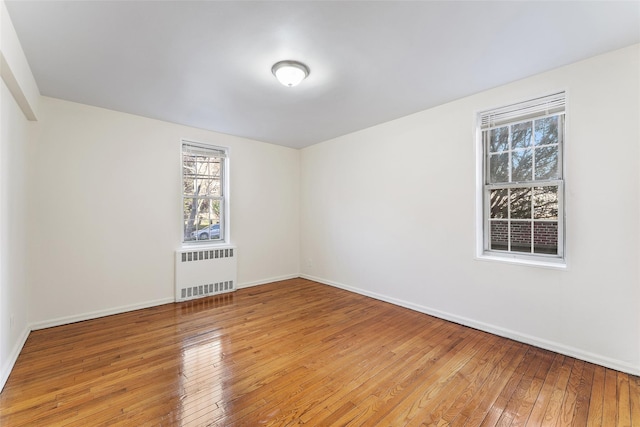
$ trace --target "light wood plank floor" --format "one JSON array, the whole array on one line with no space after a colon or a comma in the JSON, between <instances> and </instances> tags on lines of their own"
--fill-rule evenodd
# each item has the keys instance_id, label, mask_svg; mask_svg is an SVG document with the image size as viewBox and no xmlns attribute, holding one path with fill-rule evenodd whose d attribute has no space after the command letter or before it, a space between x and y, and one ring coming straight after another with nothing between
<instances>
[{"instance_id":1,"label":"light wood plank floor","mask_svg":"<svg viewBox=\"0 0 640 427\"><path fill-rule=\"evenodd\" d=\"M525 426L640 426L640 378L615 371L303 279L296 279L240 290L235 293L182 304L173 304L32 332L0 397L0 426L257 426L264 425L279 426L305 424L312 426Z\"/></svg>"}]
</instances>

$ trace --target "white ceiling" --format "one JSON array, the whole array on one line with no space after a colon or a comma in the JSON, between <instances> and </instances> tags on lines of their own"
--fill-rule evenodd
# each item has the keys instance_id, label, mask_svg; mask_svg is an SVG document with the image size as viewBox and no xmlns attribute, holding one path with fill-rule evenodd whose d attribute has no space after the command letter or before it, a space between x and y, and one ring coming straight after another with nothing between
<instances>
[{"instance_id":1,"label":"white ceiling","mask_svg":"<svg viewBox=\"0 0 640 427\"><path fill-rule=\"evenodd\" d=\"M640 42L640 1L407 1L314 1L240 1L232 2L210 1L6 1L7 7L39 87L44 95L292 147L303 147L387 121L598 54ZM281 87L269 70L275 62L287 59L303 61L312 70L309 78L296 88Z\"/></svg>"}]
</instances>

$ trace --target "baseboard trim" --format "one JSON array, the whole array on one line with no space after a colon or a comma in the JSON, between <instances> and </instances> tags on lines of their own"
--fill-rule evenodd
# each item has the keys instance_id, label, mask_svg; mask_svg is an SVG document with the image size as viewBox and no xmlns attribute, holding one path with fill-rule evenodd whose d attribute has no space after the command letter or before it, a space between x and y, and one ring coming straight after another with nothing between
<instances>
[{"instance_id":1,"label":"baseboard trim","mask_svg":"<svg viewBox=\"0 0 640 427\"><path fill-rule=\"evenodd\" d=\"M21 335L14 346L9 356L8 360L5 361L0 372L0 392L2 391L18 358L31 331L28 324L24 329Z\"/></svg>"},{"instance_id":2,"label":"baseboard trim","mask_svg":"<svg viewBox=\"0 0 640 427\"><path fill-rule=\"evenodd\" d=\"M67 316L45 321L35 322L30 325L30 330L38 330L88 320L94 319L106 316L123 313L127 312L175 302L175 297L170 297L134 304L80 314L79 315ZM255 286L285 280L301 277L299 273L292 274L269 278L257 281L243 283L238 285L237 289Z\"/></svg>"},{"instance_id":3,"label":"baseboard trim","mask_svg":"<svg viewBox=\"0 0 640 427\"><path fill-rule=\"evenodd\" d=\"M496 335L572 357L619 371L634 375L640 375L640 367L620 360L614 359L537 337L520 333L516 331L456 315L428 307L411 303L403 300L372 292L315 276L301 273L300 277L345 290L386 302L449 321Z\"/></svg>"},{"instance_id":4,"label":"baseboard trim","mask_svg":"<svg viewBox=\"0 0 640 427\"><path fill-rule=\"evenodd\" d=\"M37 330L88 320L94 319L111 315L123 313L175 302L174 296L169 298L165 298L134 304L128 305L102 310L95 311L71 316L67 316L45 321L37 322L31 324L31 330Z\"/></svg>"},{"instance_id":5,"label":"baseboard trim","mask_svg":"<svg viewBox=\"0 0 640 427\"><path fill-rule=\"evenodd\" d=\"M243 284L238 284L237 289L247 288L266 284L286 280L293 279L301 277L299 273L294 273L296 274L292 274L274 277L262 280L255 281L242 283Z\"/></svg>"},{"instance_id":6,"label":"baseboard trim","mask_svg":"<svg viewBox=\"0 0 640 427\"><path fill-rule=\"evenodd\" d=\"M2 390L7 381L14 366L31 331L39 330L98 318L166 304L171 303L175 303L175 297L170 297L145 302L90 312L43 321L32 323L25 328L20 338L16 343L10 355L1 368L0 373L0 392ZM237 289L256 286L300 277L300 273L295 273L252 282L248 282L238 285Z\"/></svg>"}]
</instances>

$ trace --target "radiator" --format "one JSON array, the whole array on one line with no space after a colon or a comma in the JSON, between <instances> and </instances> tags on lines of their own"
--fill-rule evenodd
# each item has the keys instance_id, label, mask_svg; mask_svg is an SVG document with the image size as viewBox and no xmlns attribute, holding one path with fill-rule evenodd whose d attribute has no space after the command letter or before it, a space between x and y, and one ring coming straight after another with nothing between
<instances>
[{"instance_id":1,"label":"radiator","mask_svg":"<svg viewBox=\"0 0 640 427\"><path fill-rule=\"evenodd\" d=\"M221 248L202 250L181 250L176 252L175 281L175 301L179 302L212 295L230 292L235 290L237 274L237 252L235 247L226 246Z\"/></svg>"}]
</instances>

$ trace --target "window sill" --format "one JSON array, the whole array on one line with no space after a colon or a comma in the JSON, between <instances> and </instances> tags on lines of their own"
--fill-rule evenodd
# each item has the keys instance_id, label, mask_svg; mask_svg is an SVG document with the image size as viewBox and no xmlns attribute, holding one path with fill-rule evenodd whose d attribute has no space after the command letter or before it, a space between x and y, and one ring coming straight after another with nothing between
<instances>
[{"instance_id":1,"label":"window sill","mask_svg":"<svg viewBox=\"0 0 640 427\"><path fill-rule=\"evenodd\" d=\"M481 261L498 262L536 267L549 268L559 270L566 270L567 268L566 260L561 258L537 258L511 254L506 254L490 252L485 252L476 256L476 259Z\"/></svg>"},{"instance_id":2,"label":"window sill","mask_svg":"<svg viewBox=\"0 0 640 427\"><path fill-rule=\"evenodd\" d=\"M184 242L181 245L181 250L201 250L214 249L218 249L222 247L228 247L232 246L231 243L224 241L210 242L212 241L196 241L188 243Z\"/></svg>"}]
</instances>

